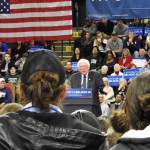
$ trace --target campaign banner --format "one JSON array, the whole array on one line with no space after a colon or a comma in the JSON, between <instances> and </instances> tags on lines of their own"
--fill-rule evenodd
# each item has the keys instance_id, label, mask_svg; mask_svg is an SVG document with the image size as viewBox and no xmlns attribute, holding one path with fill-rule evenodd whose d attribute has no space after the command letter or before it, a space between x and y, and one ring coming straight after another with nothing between
<instances>
[{"instance_id":1,"label":"campaign banner","mask_svg":"<svg viewBox=\"0 0 150 150\"><path fill-rule=\"evenodd\" d=\"M135 78L139 73L139 69L125 69L124 71L123 69L124 78L127 80L133 78Z\"/></svg>"},{"instance_id":2,"label":"campaign banner","mask_svg":"<svg viewBox=\"0 0 150 150\"><path fill-rule=\"evenodd\" d=\"M143 18L149 18L150 2L149 0L113 0L86 0L86 14L87 18L96 19L94 20L105 19L126 19Z\"/></svg>"},{"instance_id":3,"label":"campaign banner","mask_svg":"<svg viewBox=\"0 0 150 150\"><path fill-rule=\"evenodd\" d=\"M75 99L83 98L81 99L86 98L92 98L92 88L69 88L71 89L67 89L66 97L64 98L77 98Z\"/></svg>"},{"instance_id":4,"label":"campaign banner","mask_svg":"<svg viewBox=\"0 0 150 150\"><path fill-rule=\"evenodd\" d=\"M148 34L150 32L150 28L146 27L145 26L144 32L144 36L147 36L147 32Z\"/></svg>"},{"instance_id":5,"label":"campaign banner","mask_svg":"<svg viewBox=\"0 0 150 150\"><path fill-rule=\"evenodd\" d=\"M146 59L133 59L132 61L136 66L140 68L145 66L146 62Z\"/></svg>"},{"instance_id":6,"label":"campaign banner","mask_svg":"<svg viewBox=\"0 0 150 150\"><path fill-rule=\"evenodd\" d=\"M134 33L138 36L142 35L141 36L143 35L143 27L142 26L140 27L128 27L128 30L131 31L131 30L135 32Z\"/></svg>"},{"instance_id":7,"label":"campaign banner","mask_svg":"<svg viewBox=\"0 0 150 150\"><path fill-rule=\"evenodd\" d=\"M107 77L109 81L109 85L112 86L119 86L119 82L122 77L123 79L123 76L118 76L120 75L116 76L118 75L108 75Z\"/></svg>"},{"instance_id":8,"label":"campaign banner","mask_svg":"<svg viewBox=\"0 0 150 150\"><path fill-rule=\"evenodd\" d=\"M72 62L72 70L76 71L80 70L79 69L77 65L77 62Z\"/></svg>"},{"instance_id":9,"label":"campaign banner","mask_svg":"<svg viewBox=\"0 0 150 150\"><path fill-rule=\"evenodd\" d=\"M40 46L36 45L38 46L30 46L29 52L31 52L40 51L44 49L44 46Z\"/></svg>"}]
</instances>

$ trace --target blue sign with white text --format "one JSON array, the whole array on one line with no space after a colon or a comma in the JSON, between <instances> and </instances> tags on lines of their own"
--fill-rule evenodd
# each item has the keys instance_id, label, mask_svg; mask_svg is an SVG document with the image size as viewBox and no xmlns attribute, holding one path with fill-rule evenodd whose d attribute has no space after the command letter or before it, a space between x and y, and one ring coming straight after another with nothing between
<instances>
[{"instance_id":1,"label":"blue sign with white text","mask_svg":"<svg viewBox=\"0 0 150 150\"><path fill-rule=\"evenodd\" d=\"M92 89L90 88L69 88L71 89L67 89L66 97L64 98L92 98Z\"/></svg>"},{"instance_id":2,"label":"blue sign with white text","mask_svg":"<svg viewBox=\"0 0 150 150\"><path fill-rule=\"evenodd\" d=\"M78 71L79 70L77 64L77 62L72 62L72 70Z\"/></svg>"},{"instance_id":3,"label":"blue sign with white text","mask_svg":"<svg viewBox=\"0 0 150 150\"><path fill-rule=\"evenodd\" d=\"M32 52L39 51L44 49L44 46L30 46L30 47L29 51Z\"/></svg>"},{"instance_id":4,"label":"blue sign with white text","mask_svg":"<svg viewBox=\"0 0 150 150\"><path fill-rule=\"evenodd\" d=\"M96 20L99 19L126 19L143 18L149 18L150 4L150 0L114 0L86 0L86 14L87 18L96 19Z\"/></svg>"},{"instance_id":5,"label":"blue sign with white text","mask_svg":"<svg viewBox=\"0 0 150 150\"><path fill-rule=\"evenodd\" d=\"M143 35L143 27L142 26L140 27L128 27L129 32L130 30L134 31L134 33L138 36L142 35L141 36Z\"/></svg>"},{"instance_id":6,"label":"blue sign with white text","mask_svg":"<svg viewBox=\"0 0 150 150\"><path fill-rule=\"evenodd\" d=\"M124 77L122 76L113 75L115 76L112 75L111 75L107 76L107 77L109 81L109 85L112 86L119 86L120 79Z\"/></svg>"},{"instance_id":7,"label":"blue sign with white text","mask_svg":"<svg viewBox=\"0 0 150 150\"><path fill-rule=\"evenodd\" d=\"M139 69L125 69L124 71L123 69L124 78L127 80L133 78L135 78L139 73Z\"/></svg>"}]
</instances>

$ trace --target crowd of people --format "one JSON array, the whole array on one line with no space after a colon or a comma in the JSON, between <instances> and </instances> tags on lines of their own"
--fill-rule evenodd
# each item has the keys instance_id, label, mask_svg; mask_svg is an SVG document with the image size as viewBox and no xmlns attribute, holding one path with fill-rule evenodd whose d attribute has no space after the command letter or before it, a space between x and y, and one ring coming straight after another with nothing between
<instances>
[{"instance_id":1,"label":"crowd of people","mask_svg":"<svg viewBox=\"0 0 150 150\"><path fill-rule=\"evenodd\" d=\"M128 25L121 20L117 20L116 24L108 20L103 20L97 23L93 22L92 20L86 19L86 25L82 28L81 37L74 41L74 53L70 61L68 61L65 69L56 53L52 50L44 50L30 53L30 47L37 45L35 41L31 41L27 44L20 41L16 42L15 46L11 48L10 53L6 43L0 41L0 49L2 58L0 70L1 74L0 81L0 115L2 115L0 119L0 149L4 150L17 149L25 150L32 149L38 149L42 150L55 149L74 150L72 149L89 150L98 150L141 149L149 149L149 133L148 135L150 120L149 104L150 102L150 88L149 84L150 76L150 51L149 47L150 43L150 32L146 37L142 36L138 36L132 31L128 30ZM61 102L65 97L67 88L92 88L92 97L93 103L96 107L94 113L87 110L77 110L71 114L67 114L63 113L63 108ZM129 79L125 79L124 74L124 70L129 69L134 69L139 68L134 64L133 59L138 59L145 60L144 66L139 69L139 75ZM117 86L110 86L109 76L121 76ZM7 83L13 84L16 92L14 101L12 98L12 91L7 87ZM142 24L136 18L130 26L141 26ZM48 41L42 43L38 43L38 45L42 44L46 49L51 49ZM76 61L78 70L73 70L72 65Z\"/></svg>"}]
</instances>

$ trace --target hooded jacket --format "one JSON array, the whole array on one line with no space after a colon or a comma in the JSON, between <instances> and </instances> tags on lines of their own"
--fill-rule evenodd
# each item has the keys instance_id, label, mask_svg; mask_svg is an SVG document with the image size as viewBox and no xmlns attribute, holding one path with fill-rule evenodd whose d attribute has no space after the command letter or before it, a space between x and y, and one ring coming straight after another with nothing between
<instances>
[{"instance_id":1,"label":"hooded jacket","mask_svg":"<svg viewBox=\"0 0 150 150\"><path fill-rule=\"evenodd\" d=\"M118 145L116 145L110 149L113 150L149 150L150 148L150 125L143 130L131 130L125 133L122 137L118 139L117 144Z\"/></svg>"},{"instance_id":2,"label":"hooded jacket","mask_svg":"<svg viewBox=\"0 0 150 150\"><path fill-rule=\"evenodd\" d=\"M16 113L9 113L0 117L0 150L61 150L98 150L105 141L106 135L100 131L100 130L89 125L83 122L82 122L75 117L68 114L58 113L40 113L24 111L20 111Z\"/></svg>"}]
</instances>

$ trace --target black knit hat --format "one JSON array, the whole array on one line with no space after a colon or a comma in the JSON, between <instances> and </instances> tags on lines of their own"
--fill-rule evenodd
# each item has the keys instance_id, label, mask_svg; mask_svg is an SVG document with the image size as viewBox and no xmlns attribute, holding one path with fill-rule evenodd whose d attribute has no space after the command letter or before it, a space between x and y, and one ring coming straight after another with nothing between
<instances>
[{"instance_id":1,"label":"black knit hat","mask_svg":"<svg viewBox=\"0 0 150 150\"><path fill-rule=\"evenodd\" d=\"M45 49L43 50L34 52L30 54L29 55L24 65L21 77L21 82L25 84L28 84L29 77L34 73L40 71L47 71L51 72L56 73L59 75L59 84L63 84L65 81L65 73L64 68L61 63L59 59L59 58L55 52L49 50L45 50Z\"/></svg>"}]
</instances>

